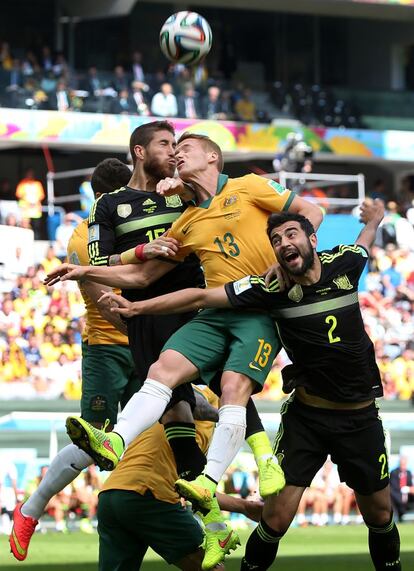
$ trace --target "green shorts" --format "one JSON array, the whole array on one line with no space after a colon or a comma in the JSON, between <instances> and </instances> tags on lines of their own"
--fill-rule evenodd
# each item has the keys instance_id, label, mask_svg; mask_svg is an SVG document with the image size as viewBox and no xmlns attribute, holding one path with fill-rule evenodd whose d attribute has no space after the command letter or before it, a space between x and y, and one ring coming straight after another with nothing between
<instances>
[{"instance_id":1,"label":"green shorts","mask_svg":"<svg viewBox=\"0 0 414 571\"><path fill-rule=\"evenodd\" d=\"M134 393L138 391L142 383L136 374L133 360L129 347L122 345L90 345L82 343L82 382L81 415L86 421L104 423L108 417L112 424L116 424L119 402L122 409Z\"/></svg>"},{"instance_id":2,"label":"green shorts","mask_svg":"<svg viewBox=\"0 0 414 571\"><path fill-rule=\"evenodd\" d=\"M269 316L257 312L217 309L202 310L198 315L172 335L162 350L170 349L179 352L194 364L198 368L202 381L208 385L220 370L229 370L246 375L257 383L257 392L261 390L271 368L274 359L280 348L280 343L273 320Z\"/></svg>"},{"instance_id":3,"label":"green shorts","mask_svg":"<svg viewBox=\"0 0 414 571\"><path fill-rule=\"evenodd\" d=\"M187 555L195 552L203 542L203 533L199 525L190 512L183 508L180 503L172 504L156 500L149 491L144 496L132 491L115 490L109 490L100 493L98 507L99 559L99 571L129 571L139 569L148 547L150 547L168 563L177 563Z\"/></svg>"}]
</instances>

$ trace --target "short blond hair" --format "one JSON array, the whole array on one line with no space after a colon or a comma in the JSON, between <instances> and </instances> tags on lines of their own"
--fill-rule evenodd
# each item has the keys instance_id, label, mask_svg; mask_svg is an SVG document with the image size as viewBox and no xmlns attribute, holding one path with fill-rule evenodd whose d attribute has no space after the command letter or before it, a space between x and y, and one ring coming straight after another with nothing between
<instances>
[{"instance_id":1,"label":"short blond hair","mask_svg":"<svg viewBox=\"0 0 414 571\"><path fill-rule=\"evenodd\" d=\"M189 132L184 132L177 141L177 145L188 139L193 139L197 140L201 142L204 150L217 153L218 157L217 167L220 173L223 169L224 163L223 155L221 149L218 144L211 140L208 136L200 134Z\"/></svg>"}]
</instances>

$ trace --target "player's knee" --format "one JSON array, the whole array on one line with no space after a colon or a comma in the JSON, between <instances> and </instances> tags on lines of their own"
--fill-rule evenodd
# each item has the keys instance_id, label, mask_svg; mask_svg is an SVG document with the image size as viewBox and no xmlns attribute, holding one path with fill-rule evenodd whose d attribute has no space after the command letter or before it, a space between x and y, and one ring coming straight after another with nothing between
<instances>
[{"instance_id":1,"label":"player's knee","mask_svg":"<svg viewBox=\"0 0 414 571\"><path fill-rule=\"evenodd\" d=\"M237 405L246 406L254 388L254 382L244 375L236 373L231 373L227 372L223 374L221 385L221 397L220 399L221 405Z\"/></svg>"},{"instance_id":2,"label":"player's knee","mask_svg":"<svg viewBox=\"0 0 414 571\"><path fill-rule=\"evenodd\" d=\"M369 527L377 527L379 528L387 526L390 523L393 513L391 508L383 506L372 509L369 513L362 514L365 524Z\"/></svg>"},{"instance_id":3,"label":"player's knee","mask_svg":"<svg viewBox=\"0 0 414 571\"><path fill-rule=\"evenodd\" d=\"M177 384L177 374L172 367L168 366L168 362L166 363L159 360L150 366L148 373L148 378L155 380L169 387L170 388L174 388Z\"/></svg>"}]
</instances>

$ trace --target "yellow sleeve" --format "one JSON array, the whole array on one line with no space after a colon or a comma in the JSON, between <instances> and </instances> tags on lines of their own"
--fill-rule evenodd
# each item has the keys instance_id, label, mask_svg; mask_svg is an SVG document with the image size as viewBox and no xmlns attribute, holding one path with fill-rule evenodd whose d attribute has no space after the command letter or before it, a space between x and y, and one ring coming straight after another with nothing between
<instances>
[{"instance_id":1,"label":"yellow sleeve","mask_svg":"<svg viewBox=\"0 0 414 571\"><path fill-rule=\"evenodd\" d=\"M180 262L184 260L187 256L194 252L191 246L187 227L191 224L188 220L185 223L182 219L186 218L182 214L172 225L168 231L166 236L174 238L181 244L180 248L177 254L171 260L175 262ZM183 228L185 228L186 232L183 232Z\"/></svg>"},{"instance_id":2,"label":"yellow sleeve","mask_svg":"<svg viewBox=\"0 0 414 571\"><path fill-rule=\"evenodd\" d=\"M89 260L87 246L87 224L84 220L75 228L69 241L67 249L67 255L69 263L80 265L89 265Z\"/></svg>"},{"instance_id":3,"label":"yellow sleeve","mask_svg":"<svg viewBox=\"0 0 414 571\"><path fill-rule=\"evenodd\" d=\"M246 186L252 203L261 208L268 211L269 213L287 211L289 208L296 194L275 181L253 174L246 176Z\"/></svg>"}]
</instances>

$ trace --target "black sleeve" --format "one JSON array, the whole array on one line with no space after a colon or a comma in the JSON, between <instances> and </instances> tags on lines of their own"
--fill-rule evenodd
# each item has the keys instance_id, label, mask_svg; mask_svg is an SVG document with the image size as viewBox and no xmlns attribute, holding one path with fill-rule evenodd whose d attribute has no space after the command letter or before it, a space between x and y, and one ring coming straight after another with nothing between
<instances>
[{"instance_id":1,"label":"black sleeve","mask_svg":"<svg viewBox=\"0 0 414 571\"><path fill-rule=\"evenodd\" d=\"M335 261L339 271L342 271L347 274L354 286L357 287L359 279L364 269L369 258L369 252L362 246L358 244L354 244L350 245L339 245L329 252L322 252L321 257L321 261L325 261L325 263L330 263L330 260Z\"/></svg>"},{"instance_id":2,"label":"black sleeve","mask_svg":"<svg viewBox=\"0 0 414 571\"><path fill-rule=\"evenodd\" d=\"M112 220L111 211L108 204L108 195L103 195L95 201L90 214L88 224L88 247L89 263L92 265L108 265L110 256L115 253L115 234Z\"/></svg>"},{"instance_id":3,"label":"black sleeve","mask_svg":"<svg viewBox=\"0 0 414 571\"><path fill-rule=\"evenodd\" d=\"M234 308L269 309L274 305L276 295L279 290L279 285L276 279L271 285L267 288L263 277L259 276L246 276L238 281L227 283L225 286L226 293L231 304Z\"/></svg>"}]
</instances>

